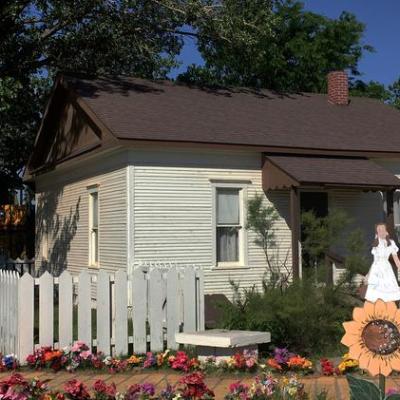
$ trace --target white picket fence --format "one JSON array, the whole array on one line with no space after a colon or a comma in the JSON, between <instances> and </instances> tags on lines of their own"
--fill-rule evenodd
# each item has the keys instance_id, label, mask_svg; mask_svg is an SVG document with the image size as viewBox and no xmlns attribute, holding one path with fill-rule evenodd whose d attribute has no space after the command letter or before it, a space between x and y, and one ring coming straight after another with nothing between
<instances>
[{"instance_id":1,"label":"white picket fence","mask_svg":"<svg viewBox=\"0 0 400 400\"><path fill-rule=\"evenodd\" d=\"M129 278L125 271L118 271L114 275L101 270L95 275L86 270L74 277L65 270L57 279L47 272L36 279L26 273L20 278L16 272L0 271L0 352L4 354L15 353L22 362L38 346L52 346L60 348L70 345L77 340L83 341L105 354L129 354L129 350L139 354L149 350L160 351L166 348L176 349L175 333L181 331L192 331L204 329L204 280L202 270L191 266L175 267L165 271L157 268L146 269L135 269ZM132 307L128 302L128 287L132 288ZM92 308L96 316L92 325ZM74 320L77 333L74 338ZM56 325L54 315L59 317Z\"/></svg>"}]
</instances>

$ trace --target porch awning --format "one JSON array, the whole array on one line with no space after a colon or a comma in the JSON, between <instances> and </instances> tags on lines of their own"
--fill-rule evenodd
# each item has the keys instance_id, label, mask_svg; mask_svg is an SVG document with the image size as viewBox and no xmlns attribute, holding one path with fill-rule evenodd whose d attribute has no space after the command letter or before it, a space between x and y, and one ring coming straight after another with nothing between
<instances>
[{"instance_id":1,"label":"porch awning","mask_svg":"<svg viewBox=\"0 0 400 400\"><path fill-rule=\"evenodd\" d=\"M352 157L314 156L302 155L284 155L270 154L265 156L262 174L263 184L263 190L289 188L292 186L347 187L359 188L363 190L387 190L400 188L400 179L384 168L376 163L366 158Z\"/></svg>"}]
</instances>

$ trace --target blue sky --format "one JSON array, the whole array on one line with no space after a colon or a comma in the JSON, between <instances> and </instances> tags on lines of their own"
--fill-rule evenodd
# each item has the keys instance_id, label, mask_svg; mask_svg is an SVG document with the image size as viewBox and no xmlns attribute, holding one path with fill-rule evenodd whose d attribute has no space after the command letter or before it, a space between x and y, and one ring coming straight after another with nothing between
<instances>
[{"instance_id":1,"label":"blue sky","mask_svg":"<svg viewBox=\"0 0 400 400\"><path fill-rule=\"evenodd\" d=\"M334 18L338 17L342 11L346 10L355 14L360 21L366 24L366 29L364 42L371 45L375 48L375 53L366 53L360 62L359 69L363 74L362 79L367 81L374 80L389 84L396 80L400 75L400 0L303 0L306 9ZM175 77L180 71L185 71L187 66L193 63L198 64L202 64L202 59L196 48L196 45L193 39L186 39L184 48L180 56L183 65L170 75Z\"/></svg>"}]
</instances>

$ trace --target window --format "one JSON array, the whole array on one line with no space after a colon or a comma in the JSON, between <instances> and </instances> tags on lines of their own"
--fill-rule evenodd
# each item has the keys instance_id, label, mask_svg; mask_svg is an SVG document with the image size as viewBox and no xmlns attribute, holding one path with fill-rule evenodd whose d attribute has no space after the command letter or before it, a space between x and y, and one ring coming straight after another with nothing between
<instances>
[{"instance_id":1,"label":"window","mask_svg":"<svg viewBox=\"0 0 400 400\"><path fill-rule=\"evenodd\" d=\"M98 227L99 223L98 210L98 194L97 190L91 190L89 194L89 266L98 266L98 241L99 231Z\"/></svg>"},{"instance_id":2,"label":"window","mask_svg":"<svg viewBox=\"0 0 400 400\"><path fill-rule=\"evenodd\" d=\"M216 187L216 259L217 265L238 264L243 261L242 247L243 237L243 213L241 208L242 200L242 188L226 187Z\"/></svg>"},{"instance_id":3,"label":"window","mask_svg":"<svg viewBox=\"0 0 400 400\"><path fill-rule=\"evenodd\" d=\"M398 190L397 189L394 193L394 200L393 209L394 219L395 231L397 235L398 239L400 236L400 191Z\"/></svg>"}]
</instances>

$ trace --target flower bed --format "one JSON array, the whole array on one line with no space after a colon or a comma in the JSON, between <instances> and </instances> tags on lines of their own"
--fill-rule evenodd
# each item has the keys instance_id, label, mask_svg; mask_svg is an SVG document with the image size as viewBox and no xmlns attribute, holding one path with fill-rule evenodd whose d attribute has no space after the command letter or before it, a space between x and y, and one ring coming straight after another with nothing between
<instances>
[{"instance_id":1,"label":"flower bed","mask_svg":"<svg viewBox=\"0 0 400 400\"><path fill-rule=\"evenodd\" d=\"M90 389L83 383L75 378L67 382L62 390L55 391L49 390L48 383L37 379L27 381L21 374L15 374L0 382L0 399L5 400L111 400L130 400L149 399L172 400L178 399L187 400L206 400L215 398L214 392L208 388L204 381L204 376L201 372L197 371L185 375L174 385L169 385L157 393L154 385L146 382L132 385L123 393L119 392L114 382L109 384L102 380L97 380ZM252 383L248 385L238 382L230 385L228 393L223 397L227 400L256 400L271 399L302 400L308 398L303 386L295 376L277 379L267 374L262 374L254 379Z\"/></svg>"},{"instance_id":2,"label":"flower bed","mask_svg":"<svg viewBox=\"0 0 400 400\"><path fill-rule=\"evenodd\" d=\"M72 346L61 350L48 347L39 348L32 354L27 357L26 362L30 369L51 369L55 371L64 370L72 372L81 369L108 369L109 372L114 373L136 369L151 369L168 368L186 373L193 371L213 372L217 371L228 372L255 372L294 373L302 375L307 375L315 372L315 366L309 359L293 353L284 348L276 348L270 358L258 360L254 353L250 351L236 354L226 360L218 361L212 356L201 362L197 357L190 357L187 352L183 351L172 352L168 350L164 352L156 353L149 352L143 355L136 354L124 358L105 356L101 353L92 353L86 344L78 341ZM355 371L358 367L358 363L346 354L336 367L329 359L320 359L320 370L323 375L339 375ZM11 355L0 357L0 370L18 370L19 364L15 357Z\"/></svg>"}]
</instances>

